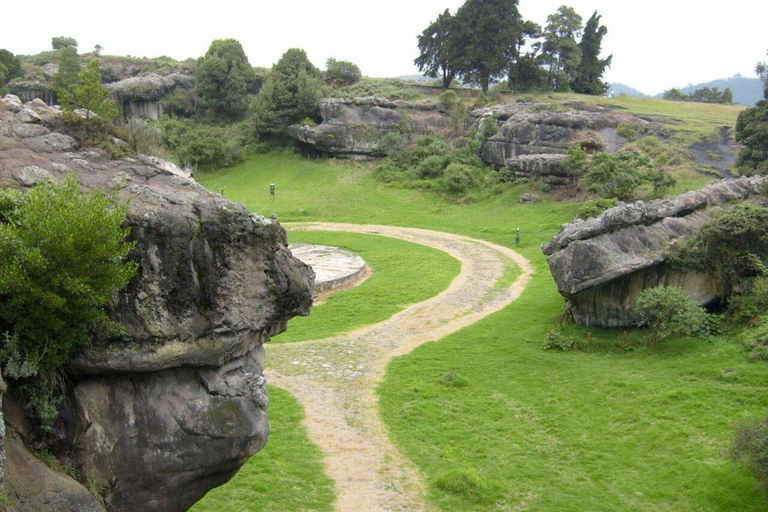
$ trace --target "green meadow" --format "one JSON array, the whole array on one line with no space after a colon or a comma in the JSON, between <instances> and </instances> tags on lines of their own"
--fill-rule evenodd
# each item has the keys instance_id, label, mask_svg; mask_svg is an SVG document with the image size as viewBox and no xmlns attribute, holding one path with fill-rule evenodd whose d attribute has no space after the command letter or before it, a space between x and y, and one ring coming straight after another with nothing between
<instances>
[{"instance_id":1,"label":"green meadow","mask_svg":"<svg viewBox=\"0 0 768 512\"><path fill-rule=\"evenodd\" d=\"M201 176L200 182L264 215L276 214L282 222L327 221L419 227L467 235L514 248L516 227L522 230L520 252L532 262L537 272L519 301L457 333L393 361L379 390L381 414L395 443L422 471L433 504L443 511L693 511L721 512L766 510L765 497L751 473L725 457L736 421L764 414L768 404L768 369L764 364L747 362L742 344L728 335L713 340L683 339L665 341L654 350L644 345L642 332L590 329L567 324L567 333L579 339L581 350L565 352L542 349L546 334L562 320L564 307L539 246L574 218L580 203L545 200L536 204L523 204L519 197L533 188L527 182L510 185L497 195L471 204L459 204L432 192L386 186L373 180L369 165L275 153L258 156L236 167ZM333 501L332 484L323 476L319 453L296 427L301 409L284 391L273 393L270 415L276 431L271 442L231 483L212 492L194 511L253 510L329 510ZM317 314L297 321L279 342L327 336L381 319L407 304L440 292L459 271L455 259L424 253L418 244L374 242L352 235L289 231L290 240L341 245L367 255L376 274L390 277L377 284L363 284L377 301L389 299L387 312L366 311L357 322L348 318L365 305L365 298L347 290L317 309ZM724 107L696 118L689 104L663 104L685 127L710 132L721 122L734 123L737 108ZM259 502L251 508L227 508L227 500L253 491L250 482L269 479L264 499L291 500L274 509ZM428 284L396 265L398 260L405 262L430 258ZM630 108L667 116L652 104L634 105L633 99L619 99ZM295 435L290 445L278 437L278 426ZM712 178L694 177L682 187L699 186ZM277 184L276 200L269 201L269 183ZM416 289L406 298L404 288Z\"/></svg>"}]
</instances>

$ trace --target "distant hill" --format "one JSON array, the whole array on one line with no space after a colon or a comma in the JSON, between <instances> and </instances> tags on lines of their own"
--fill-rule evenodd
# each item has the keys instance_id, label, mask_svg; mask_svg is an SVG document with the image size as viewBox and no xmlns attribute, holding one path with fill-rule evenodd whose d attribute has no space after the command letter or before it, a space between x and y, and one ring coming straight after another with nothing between
<instances>
[{"instance_id":1,"label":"distant hill","mask_svg":"<svg viewBox=\"0 0 768 512\"><path fill-rule=\"evenodd\" d=\"M636 89L627 85L619 83L613 83L609 85L609 90L612 90L614 96L622 96L645 97L649 96Z\"/></svg>"},{"instance_id":2,"label":"distant hill","mask_svg":"<svg viewBox=\"0 0 768 512\"><path fill-rule=\"evenodd\" d=\"M691 85L678 89L684 94L689 94L697 89L705 87L714 87L723 90L730 87L733 93L734 102L740 104L747 106L754 106L758 100L763 99L763 82L757 78L748 78L737 74L731 78L719 79L708 82L695 85ZM660 98L663 97L663 92L654 97Z\"/></svg>"}]
</instances>

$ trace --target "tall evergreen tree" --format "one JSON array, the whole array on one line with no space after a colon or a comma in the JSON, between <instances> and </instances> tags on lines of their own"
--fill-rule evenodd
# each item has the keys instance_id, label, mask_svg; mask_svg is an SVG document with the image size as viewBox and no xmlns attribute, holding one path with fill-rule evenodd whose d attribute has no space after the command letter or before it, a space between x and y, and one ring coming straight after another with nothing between
<instances>
[{"instance_id":1,"label":"tall evergreen tree","mask_svg":"<svg viewBox=\"0 0 768 512\"><path fill-rule=\"evenodd\" d=\"M289 125L298 123L307 118L317 118L320 97L322 96L323 84L320 71L310 62L304 50L294 48L287 51L273 67L251 109L253 126L258 138L283 139Z\"/></svg>"},{"instance_id":2,"label":"tall evergreen tree","mask_svg":"<svg viewBox=\"0 0 768 512\"><path fill-rule=\"evenodd\" d=\"M80 72L80 58L74 46L66 46L59 50L58 57L58 70L54 77L53 85L59 96L63 92L71 92L78 82L78 76Z\"/></svg>"},{"instance_id":3,"label":"tall evergreen tree","mask_svg":"<svg viewBox=\"0 0 768 512\"><path fill-rule=\"evenodd\" d=\"M572 8L564 5L559 7L555 13L548 16L544 34L545 39L542 49L542 63L547 67L548 79L547 77L548 86L553 90L566 90L574 78L578 67L581 61L581 50L576 39L581 36L582 24L582 17Z\"/></svg>"},{"instance_id":4,"label":"tall evergreen tree","mask_svg":"<svg viewBox=\"0 0 768 512\"><path fill-rule=\"evenodd\" d=\"M607 28L600 24L601 16L595 11L585 25L579 46L581 53L581 61L576 70L576 77L570 85L574 92L585 94L599 95L607 91L608 85L602 81L602 76L606 69L611 66L612 54L603 60L599 58L601 50L602 39L607 33Z\"/></svg>"},{"instance_id":5,"label":"tall evergreen tree","mask_svg":"<svg viewBox=\"0 0 768 512\"><path fill-rule=\"evenodd\" d=\"M234 39L213 40L205 56L199 59L196 73L197 91L209 109L217 116L229 119L235 119L243 117L247 111L248 103L248 94L255 80L255 73L248 60L240 43Z\"/></svg>"},{"instance_id":6,"label":"tall evergreen tree","mask_svg":"<svg viewBox=\"0 0 768 512\"><path fill-rule=\"evenodd\" d=\"M484 93L488 92L490 82L505 75L508 70L510 49L517 44L522 28L522 18L519 12L517 0L468 0L455 14L455 35L459 44L457 60L459 67L457 74L463 81L480 85Z\"/></svg>"},{"instance_id":7,"label":"tall evergreen tree","mask_svg":"<svg viewBox=\"0 0 768 512\"><path fill-rule=\"evenodd\" d=\"M447 9L417 37L420 54L414 61L420 71L429 77L436 78L440 77L442 81L442 87L447 90L456 75L458 66L458 42L454 29L455 25L454 18Z\"/></svg>"}]
</instances>

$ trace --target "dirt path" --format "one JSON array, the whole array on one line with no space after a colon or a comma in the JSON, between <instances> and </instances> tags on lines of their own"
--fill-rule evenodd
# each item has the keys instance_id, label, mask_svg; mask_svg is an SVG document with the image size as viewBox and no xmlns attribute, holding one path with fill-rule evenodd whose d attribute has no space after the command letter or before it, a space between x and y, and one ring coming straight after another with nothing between
<instances>
[{"instance_id":1,"label":"dirt path","mask_svg":"<svg viewBox=\"0 0 768 512\"><path fill-rule=\"evenodd\" d=\"M441 232L385 226L315 223L289 226L294 229L355 232L380 235L407 240L445 251L461 262L461 272L446 290L431 299L411 306L387 320L344 335L322 340L267 346L267 377L271 383L292 393L302 404L306 412L305 423L312 441L323 449L327 473L334 479L338 496L336 510L342 512L429 511L424 484L416 468L394 448L379 417L375 388L381 381L392 357L408 353L423 343L438 340L502 308L518 298L534 272L527 259L510 249L483 241ZM518 266L523 272L515 282L502 287L497 284L510 264Z\"/></svg>"}]
</instances>

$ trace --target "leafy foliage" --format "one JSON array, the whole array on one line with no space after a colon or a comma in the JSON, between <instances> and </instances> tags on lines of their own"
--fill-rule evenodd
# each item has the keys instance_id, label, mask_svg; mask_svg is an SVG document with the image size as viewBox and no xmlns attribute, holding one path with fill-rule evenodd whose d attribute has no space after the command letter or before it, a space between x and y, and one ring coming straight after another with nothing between
<instances>
[{"instance_id":1,"label":"leafy foliage","mask_svg":"<svg viewBox=\"0 0 768 512\"><path fill-rule=\"evenodd\" d=\"M261 139L284 139L288 126L299 122L307 117L315 120L318 116L319 102L323 92L323 85L320 72L309 60L304 50L294 48L286 51L267 77L263 87L251 106L251 121L257 137Z\"/></svg>"},{"instance_id":2,"label":"leafy foliage","mask_svg":"<svg viewBox=\"0 0 768 512\"><path fill-rule=\"evenodd\" d=\"M237 119L245 116L248 106L248 94L255 80L255 72L251 67L240 43L234 39L220 39L212 42L204 57L199 58L196 74L197 92L214 115L227 119Z\"/></svg>"},{"instance_id":3,"label":"leafy foliage","mask_svg":"<svg viewBox=\"0 0 768 512\"><path fill-rule=\"evenodd\" d=\"M236 129L196 123L187 119L175 119L165 118L161 123L162 141L175 155L182 166L203 170L209 170L227 167L237 164L243 159L242 145Z\"/></svg>"},{"instance_id":4,"label":"leafy foliage","mask_svg":"<svg viewBox=\"0 0 768 512\"><path fill-rule=\"evenodd\" d=\"M62 186L51 183L43 183L21 198L0 226L0 328L19 343L7 344L3 359L6 363L12 360L26 361L41 371L58 368L90 340L107 319L104 307L118 290L126 285L137 269L136 263L124 261L133 244L125 242L130 230L122 226L128 208L127 204L117 205L108 197L100 193L82 193L78 182L70 177Z\"/></svg>"},{"instance_id":5,"label":"leafy foliage","mask_svg":"<svg viewBox=\"0 0 768 512\"><path fill-rule=\"evenodd\" d=\"M326 70L325 77L328 82L335 87L339 87L352 85L360 81L362 74L359 67L353 63L348 61L339 61L330 57L326 63Z\"/></svg>"},{"instance_id":6,"label":"leafy foliage","mask_svg":"<svg viewBox=\"0 0 768 512\"><path fill-rule=\"evenodd\" d=\"M650 338L653 344L674 336L692 335L698 333L705 327L707 315L706 311L695 303L681 288L668 286L658 286L646 290L641 293L636 302L636 308L641 318L638 325L647 327L651 330Z\"/></svg>"},{"instance_id":7,"label":"leafy foliage","mask_svg":"<svg viewBox=\"0 0 768 512\"><path fill-rule=\"evenodd\" d=\"M632 199L637 188L646 183L652 184L657 192L674 184L674 179L662 169L655 169L650 160L636 151L623 151L615 154L600 152L592 156L591 163L588 173L580 182L589 192L603 198L614 198L624 202Z\"/></svg>"},{"instance_id":8,"label":"leafy foliage","mask_svg":"<svg viewBox=\"0 0 768 512\"><path fill-rule=\"evenodd\" d=\"M579 209L577 213L576 218L585 220L591 218L596 217L604 211L619 205L619 201L614 198L600 198L598 199L593 199L585 202Z\"/></svg>"},{"instance_id":9,"label":"leafy foliage","mask_svg":"<svg viewBox=\"0 0 768 512\"><path fill-rule=\"evenodd\" d=\"M459 46L455 32L456 26L455 20L447 9L418 36L418 46L420 54L414 61L419 70L429 77L436 78L440 77L443 89L448 89L451 83L457 74Z\"/></svg>"},{"instance_id":10,"label":"leafy foliage","mask_svg":"<svg viewBox=\"0 0 768 512\"><path fill-rule=\"evenodd\" d=\"M544 34L544 40L541 59L547 68L548 76L548 86L553 90L567 90L570 84L576 77L577 70L582 58L581 48L576 40L581 35L582 27L582 18L570 7L564 5L559 7L555 13L548 16Z\"/></svg>"},{"instance_id":11,"label":"leafy foliage","mask_svg":"<svg viewBox=\"0 0 768 512\"><path fill-rule=\"evenodd\" d=\"M22 67L21 60L8 50L4 49L0 49L0 89L8 82L13 79L22 75Z\"/></svg>"},{"instance_id":12,"label":"leafy foliage","mask_svg":"<svg viewBox=\"0 0 768 512\"><path fill-rule=\"evenodd\" d=\"M118 111L114 102L109 96L109 91L102 85L98 59L89 61L87 68L78 74L78 84L70 89L60 89L59 94L59 99L65 112L71 114L76 110L81 109L85 112L81 115L87 121L97 121L104 122L114 119L117 115Z\"/></svg>"},{"instance_id":13,"label":"leafy foliage","mask_svg":"<svg viewBox=\"0 0 768 512\"><path fill-rule=\"evenodd\" d=\"M678 89L673 88L664 92L663 99L671 101L685 101L718 104L729 104L733 103L733 92L729 87L722 91L715 87L702 87L686 95Z\"/></svg>"},{"instance_id":14,"label":"leafy foliage","mask_svg":"<svg viewBox=\"0 0 768 512\"><path fill-rule=\"evenodd\" d=\"M61 50L65 48L78 48L78 42L73 38L61 36L56 37L52 37L52 50Z\"/></svg>"},{"instance_id":15,"label":"leafy foliage","mask_svg":"<svg viewBox=\"0 0 768 512\"><path fill-rule=\"evenodd\" d=\"M768 100L762 100L753 108L749 108L739 113L736 128L736 140L744 145L739 155L737 163L741 173L747 175L768 173Z\"/></svg>"}]
</instances>

